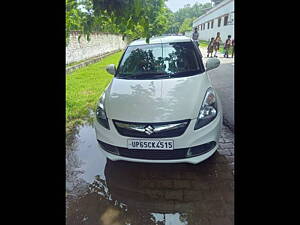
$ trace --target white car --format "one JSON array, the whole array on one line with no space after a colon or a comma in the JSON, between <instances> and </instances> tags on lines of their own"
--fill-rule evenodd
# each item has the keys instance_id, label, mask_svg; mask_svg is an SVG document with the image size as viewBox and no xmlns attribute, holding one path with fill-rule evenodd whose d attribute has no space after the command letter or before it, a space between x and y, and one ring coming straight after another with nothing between
<instances>
[{"instance_id":1,"label":"white car","mask_svg":"<svg viewBox=\"0 0 300 225\"><path fill-rule=\"evenodd\" d=\"M208 59L205 69L202 60L202 55L199 49L190 38L182 36L164 36L151 38L149 44L143 39L133 41L126 49L117 68L112 64L105 69L115 76L100 98L96 111L95 126L97 140L105 156L113 161L120 160L149 163L189 163L196 164L208 158L216 151L223 121L221 104L220 99L212 86L206 71L210 70L219 66L220 62L217 58Z\"/></svg>"}]
</instances>

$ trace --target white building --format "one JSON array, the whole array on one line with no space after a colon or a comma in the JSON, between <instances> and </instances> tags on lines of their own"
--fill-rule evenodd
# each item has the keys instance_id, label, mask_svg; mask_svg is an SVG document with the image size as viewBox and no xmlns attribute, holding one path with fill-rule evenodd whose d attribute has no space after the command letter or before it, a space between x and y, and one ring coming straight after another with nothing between
<instances>
[{"instance_id":1,"label":"white building","mask_svg":"<svg viewBox=\"0 0 300 225\"><path fill-rule=\"evenodd\" d=\"M216 37L217 32L220 32L221 38L224 43L228 35L231 35L231 39L234 39L234 0L225 0L220 3L209 10L203 15L196 19L193 23L193 30L196 26L198 28L199 36L199 40L203 40L208 41L212 37Z\"/></svg>"}]
</instances>

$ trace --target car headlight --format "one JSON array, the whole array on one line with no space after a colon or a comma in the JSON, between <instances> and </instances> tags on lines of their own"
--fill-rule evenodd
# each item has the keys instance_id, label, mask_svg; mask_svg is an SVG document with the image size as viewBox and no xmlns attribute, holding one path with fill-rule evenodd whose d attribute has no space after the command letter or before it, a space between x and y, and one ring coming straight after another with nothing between
<instances>
[{"instance_id":1,"label":"car headlight","mask_svg":"<svg viewBox=\"0 0 300 225\"><path fill-rule=\"evenodd\" d=\"M213 89L212 88L208 88L207 92L206 92L204 100L200 109L199 115L198 116L197 121L195 125L194 130L196 130L206 125L212 121L217 115L217 104L216 95Z\"/></svg>"},{"instance_id":2,"label":"car headlight","mask_svg":"<svg viewBox=\"0 0 300 225\"><path fill-rule=\"evenodd\" d=\"M104 92L99 101L96 111L96 117L98 122L103 126L108 129L110 129L109 126L108 120L106 114L104 105L105 97L105 92Z\"/></svg>"}]
</instances>

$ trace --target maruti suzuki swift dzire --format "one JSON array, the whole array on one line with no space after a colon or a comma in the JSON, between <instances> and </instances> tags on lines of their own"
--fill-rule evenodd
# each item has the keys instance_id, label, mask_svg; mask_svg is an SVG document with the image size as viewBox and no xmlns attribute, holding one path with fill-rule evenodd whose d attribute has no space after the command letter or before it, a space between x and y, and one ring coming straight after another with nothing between
<instances>
[{"instance_id":1,"label":"maruti suzuki swift dzire","mask_svg":"<svg viewBox=\"0 0 300 225\"><path fill-rule=\"evenodd\" d=\"M220 99L211 84L207 71L219 66L220 62L217 58L208 59L204 67L202 55L198 47L190 38L182 36L163 36L151 38L148 44L144 39L134 41L128 45L117 67L112 64L107 66L107 71L115 76L101 96L95 113L95 127L97 140L102 151L112 161L121 160L148 163L189 163L196 164L210 157L217 149L223 119Z\"/></svg>"}]
</instances>

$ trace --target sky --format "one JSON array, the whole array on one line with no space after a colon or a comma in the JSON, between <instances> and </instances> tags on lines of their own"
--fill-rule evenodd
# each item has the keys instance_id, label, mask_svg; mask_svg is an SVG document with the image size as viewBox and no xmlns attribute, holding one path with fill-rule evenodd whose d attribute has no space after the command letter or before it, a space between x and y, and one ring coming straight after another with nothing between
<instances>
[{"instance_id":1,"label":"sky","mask_svg":"<svg viewBox=\"0 0 300 225\"><path fill-rule=\"evenodd\" d=\"M196 3L202 3L200 4L211 2L210 0L170 0L166 1L166 4L169 9L174 12L178 10L179 8L183 8L185 4L190 4L191 6Z\"/></svg>"}]
</instances>

